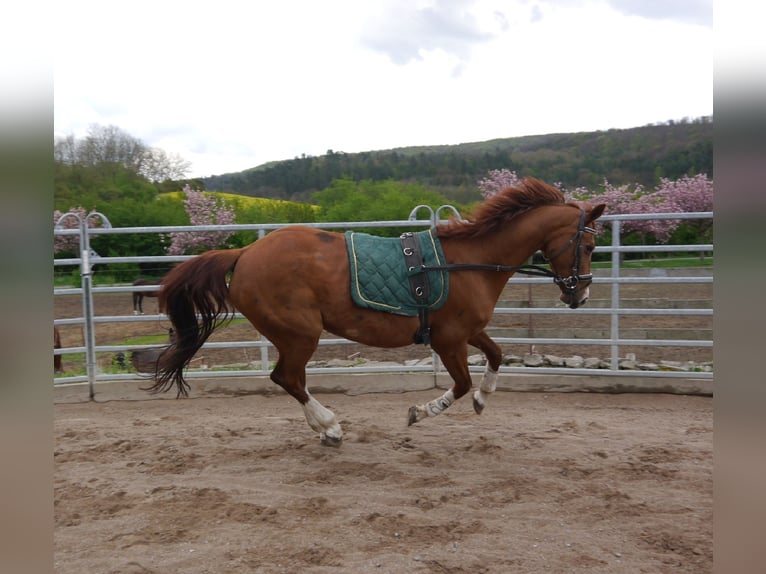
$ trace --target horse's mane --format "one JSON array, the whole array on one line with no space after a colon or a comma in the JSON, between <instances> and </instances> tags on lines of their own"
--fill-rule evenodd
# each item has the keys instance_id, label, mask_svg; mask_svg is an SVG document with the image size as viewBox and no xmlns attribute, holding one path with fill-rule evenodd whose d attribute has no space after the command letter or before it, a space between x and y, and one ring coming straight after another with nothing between
<instances>
[{"instance_id":1,"label":"horse's mane","mask_svg":"<svg viewBox=\"0 0 766 574\"><path fill-rule=\"evenodd\" d=\"M558 189L534 178L525 178L516 185L506 188L479 204L472 214L467 220L453 221L447 224L438 226L437 233L440 238L476 238L492 232L509 219L536 207L564 203L564 196Z\"/></svg>"}]
</instances>

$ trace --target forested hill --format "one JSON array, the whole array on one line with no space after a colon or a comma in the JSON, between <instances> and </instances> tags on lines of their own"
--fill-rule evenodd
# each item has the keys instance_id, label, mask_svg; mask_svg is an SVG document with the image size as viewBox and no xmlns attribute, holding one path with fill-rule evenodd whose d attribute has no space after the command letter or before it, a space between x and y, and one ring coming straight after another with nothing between
<instances>
[{"instance_id":1,"label":"forested hill","mask_svg":"<svg viewBox=\"0 0 766 574\"><path fill-rule=\"evenodd\" d=\"M595 190L607 179L613 186L637 182L650 189L663 177L674 179L702 172L713 178L713 117L626 129L518 137L455 145L421 146L355 153L328 150L323 156L308 156L270 163L241 172L202 178L206 190L231 192L236 194L303 201L310 200L312 192L325 188L335 179L346 176L356 180L393 180L421 183L455 201L468 202L479 198L476 182L492 169L511 169L521 176L532 176L570 188L584 186Z\"/></svg>"}]
</instances>

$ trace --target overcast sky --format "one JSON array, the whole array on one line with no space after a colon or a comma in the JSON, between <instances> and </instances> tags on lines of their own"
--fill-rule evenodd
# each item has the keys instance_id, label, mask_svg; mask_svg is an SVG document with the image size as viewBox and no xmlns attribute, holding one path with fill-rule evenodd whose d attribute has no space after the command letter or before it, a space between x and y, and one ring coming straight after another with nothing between
<instances>
[{"instance_id":1,"label":"overcast sky","mask_svg":"<svg viewBox=\"0 0 766 574\"><path fill-rule=\"evenodd\" d=\"M54 126L56 135L84 136L90 124L114 125L154 147L178 154L193 164L190 176L199 177L247 169L271 161L335 151L356 152L419 145L453 144L526 135L626 128L713 113L713 53L712 0L324 0L234 1L158 0L123 3L70 1L55 3Z\"/></svg>"}]
</instances>

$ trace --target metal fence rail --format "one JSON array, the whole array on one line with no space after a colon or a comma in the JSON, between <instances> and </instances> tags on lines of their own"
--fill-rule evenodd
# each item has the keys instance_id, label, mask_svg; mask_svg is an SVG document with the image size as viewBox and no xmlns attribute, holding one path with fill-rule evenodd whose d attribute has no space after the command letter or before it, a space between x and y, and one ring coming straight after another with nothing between
<instances>
[{"instance_id":1,"label":"metal fence rail","mask_svg":"<svg viewBox=\"0 0 766 574\"><path fill-rule=\"evenodd\" d=\"M595 271L593 283L611 284L610 303L607 308L583 307L576 313L587 315L610 315L610 337L604 338L492 337L499 344L596 345L610 347L610 368L602 369L503 366L500 373L525 373L562 375L631 376L637 373L619 369L620 347L653 346L712 347L713 339L630 339L620 337L620 320L622 316L641 315L713 316L713 307L698 309L620 308L620 286L627 284L655 284L660 283L713 284L713 274L698 276L656 276L646 277L622 276L621 253L692 253L713 252L713 244L623 246L620 242L621 221L642 219L712 219L713 212L603 216L599 221L612 226L612 245L596 247L597 253L611 252L611 267L606 277ZM83 330L83 346L54 349L54 355L86 353L86 374L82 376L63 376L54 378L54 385L88 382L92 399L95 381L145 380L145 376L132 373L107 374L99 371L96 361L97 354L121 352L158 347L163 345L95 345L95 324L109 323L158 321L165 315L115 316L95 316L93 312L93 294L157 290L155 286L114 285L93 287L91 273L92 265L114 263L171 263L186 260L190 256L101 257L90 248L90 237L97 235L218 231L257 231L259 237L285 224L241 224L222 226L180 226L112 228L103 214L96 214L104 223L104 227L90 228L87 220L81 221L78 230L54 229L55 235L79 235L81 257L54 260L54 266L78 266L81 271L81 286L77 288L54 288L53 296L80 295L83 300L81 317L54 320L55 326L80 325ZM271 342L259 335L257 340L220 343L208 342L202 348L218 348L235 347L260 349L260 369L189 371L188 378L259 376L269 374L273 355ZM377 365L333 368L327 367L306 369L308 373L344 374L349 373L432 372L436 374L439 370L438 357L434 356L433 365ZM439 211L430 213L430 220L415 220L414 215L422 206L418 206L409 220L382 222L341 222L304 225L325 229L384 228L424 228L438 221ZM713 379L713 372L692 373L661 370L641 370L641 377ZM536 315L559 313L562 309L551 307L499 307L495 309L495 315L512 314ZM549 283L550 279L529 277L512 277L509 284ZM345 345L353 342L338 338L322 338L319 345ZM471 367L472 372L482 371L482 367Z\"/></svg>"}]
</instances>

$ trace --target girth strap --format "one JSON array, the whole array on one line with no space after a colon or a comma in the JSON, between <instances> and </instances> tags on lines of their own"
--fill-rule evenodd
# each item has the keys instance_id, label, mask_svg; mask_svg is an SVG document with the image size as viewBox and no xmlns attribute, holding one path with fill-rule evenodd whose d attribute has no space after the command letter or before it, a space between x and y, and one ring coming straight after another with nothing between
<instances>
[{"instance_id":1,"label":"girth strap","mask_svg":"<svg viewBox=\"0 0 766 574\"><path fill-rule=\"evenodd\" d=\"M399 236L405 261L408 271L412 272L409 276L410 287L415 300L421 304L418 309L418 314L420 321L420 325L414 336L414 343L419 344L430 345L430 328L428 320L428 307L427 303L430 293L430 287L428 275L423 269L423 260L418 238L411 232L406 232Z\"/></svg>"}]
</instances>

